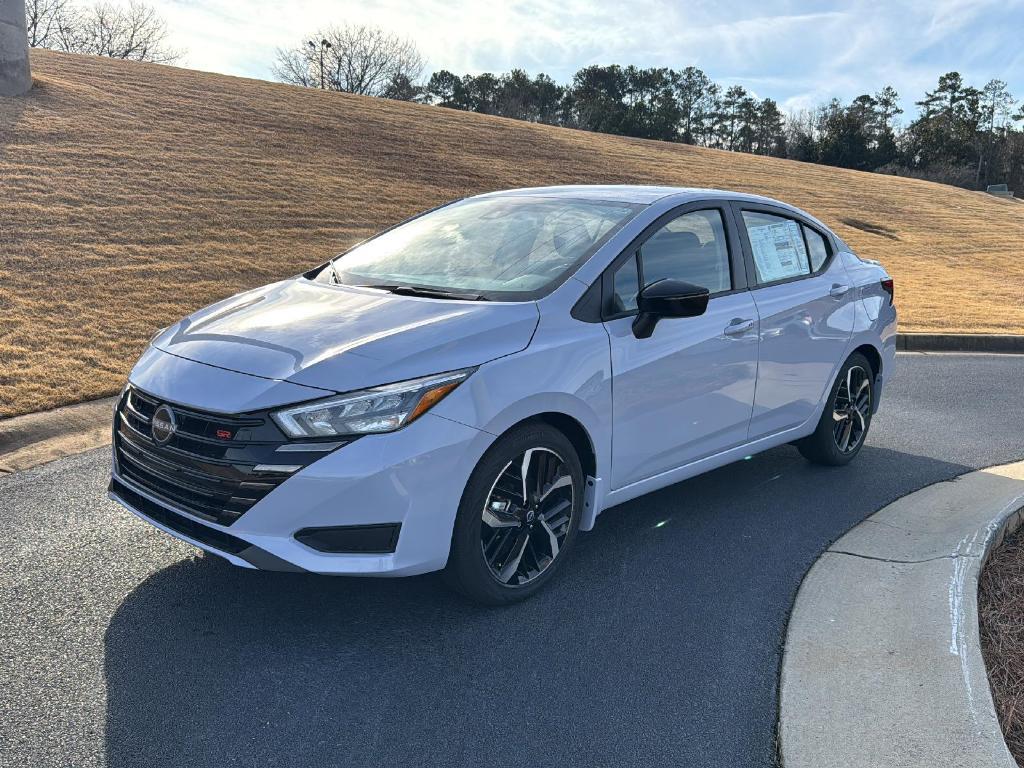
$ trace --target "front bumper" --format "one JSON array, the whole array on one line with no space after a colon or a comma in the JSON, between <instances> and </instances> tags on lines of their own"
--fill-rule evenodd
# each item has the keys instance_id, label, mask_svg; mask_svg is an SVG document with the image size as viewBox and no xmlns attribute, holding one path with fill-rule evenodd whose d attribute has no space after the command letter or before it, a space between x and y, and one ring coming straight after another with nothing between
<instances>
[{"instance_id":1,"label":"front bumper","mask_svg":"<svg viewBox=\"0 0 1024 768\"><path fill-rule=\"evenodd\" d=\"M436 571L446 565L456 512L469 475L493 438L489 434L429 413L398 432L363 437L330 453L289 477L228 527L204 520L146 490L118 471L116 455L109 495L128 510L167 533L242 567L330 574L400 576ZM309 528L369 525L400 524L400 531L393 553L372 554L320 552L296 539L295 534Z\"/></svg>"}]
</instances>

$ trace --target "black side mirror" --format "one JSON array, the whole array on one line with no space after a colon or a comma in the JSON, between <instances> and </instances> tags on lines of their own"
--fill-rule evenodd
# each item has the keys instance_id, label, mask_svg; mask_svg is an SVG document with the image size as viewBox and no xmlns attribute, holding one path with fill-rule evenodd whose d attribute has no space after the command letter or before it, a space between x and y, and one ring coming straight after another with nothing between
<instances>
[{"instance_id":1,"label":"black side mirror","mask_svg":"<svg viewBox=\"0 0 1024 768\"><path fill-rule=\"evenodd\" d=\"M706 311L710 295L708 289L683 281L667 278L650 283L641 290L637 298L639 312L632 326L633 334L639 339L650 337L658 321L663 318L679 318L699 316Z\"/></svg>"}]
</instances>

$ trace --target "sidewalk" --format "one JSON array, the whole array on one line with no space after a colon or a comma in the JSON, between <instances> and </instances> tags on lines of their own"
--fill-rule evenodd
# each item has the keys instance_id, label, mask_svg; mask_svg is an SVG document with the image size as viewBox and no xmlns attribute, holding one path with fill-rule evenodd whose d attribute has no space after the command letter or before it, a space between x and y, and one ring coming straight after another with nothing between
<instances>
[{"instance_id":1,"label":"sidewalk","mask_svg":"<svg viewBox=\"0 0 1024 768\"><path fill-rule=\"evenodd\" d=\"M977 579L989 551L1021 522L1019 509L1024 505L1024 462L974 472L912 493L872 515L829 548L804 578L790 619L782 669L779 735L784 768L972 767L1017 768L1005 745L992 702L978 636Z\"/></svg>"},{"instance_id":2,"label":"sidewalk","mask_svg":"<svg viewBox=\"0 0 1024 768\"><path fill-rule=\"evenodd\" d=\"M112 414L116 398L111 397L84 403L26 415L0 421L0 474L22 470L69 455L106 445L110 442Z\"/></svg>"}]
</instances>

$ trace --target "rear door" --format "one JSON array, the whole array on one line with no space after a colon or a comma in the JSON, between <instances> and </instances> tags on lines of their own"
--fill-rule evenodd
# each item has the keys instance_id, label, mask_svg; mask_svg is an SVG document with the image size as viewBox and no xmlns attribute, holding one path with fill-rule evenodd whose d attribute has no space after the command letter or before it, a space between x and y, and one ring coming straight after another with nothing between
<instances>
[{"instance_id":1,"label":"rear door","mask_svg":"<svg viewBox=\"0 0 1024 768\"><path fill-rule=\"evenodd\" d=\"M854 323L856 294L840 259L833 258L836 249L832 239L809 220L783 208L735 202L732 209L743 243L752 295L760 318L760 336L757 384L749 435L752 440L802 425L811 417L848 351Z\"/></svg>"},{"instance_id":2,"label":"rear door","mask_svg":"<svg viewBox=\"0 0 1024 768\"><path fill-rule=\"evenodd\" d=\"M610 268L604 275L604 316L611 347L613 407L612 488L619 488L743 443L746 439L753 402L757 362L757 313L748 291L740 241L730 219L728 202L688 204L658 219ZM638 288L664 278L676 278L708 288L711 296L706 313L700 317L661 319L650 338L637 339L632 332Z\"/></svg>"}]
</instances>

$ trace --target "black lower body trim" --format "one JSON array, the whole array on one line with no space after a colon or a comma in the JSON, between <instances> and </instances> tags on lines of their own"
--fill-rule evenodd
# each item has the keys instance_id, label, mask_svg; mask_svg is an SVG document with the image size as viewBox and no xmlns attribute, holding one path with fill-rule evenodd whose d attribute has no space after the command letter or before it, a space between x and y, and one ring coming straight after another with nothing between
<instances>
[{"instance_id":1,"label":"black lower body trim","mask_svg":"<svg viewBox=\"0 0 1024 768\"><path fill-rule=\"evenodd\" d=\"M296 540L320 552L338 554L344 553L353 554L389 554L395 552L401 527L400 523L306 528L295 533Z\"/></svg>"},{"instance_id":2,"label":"black lower body trim","mask_svg":"<svg viewBox=\"0 0 1024 768\"><path fill-rule=\"evenodd\" d=\"M263 570L305 572L302 568L280 558L244 540L200 523L159 504L133 490L115 478L112 478L107 491L129 506L153 521L173 531L219 551L234 555L248 562L256 568Z\"/></svg>"},{"instance_id":3,"label":"black lower body trim","mask_svg":"<svg viewBox=\"0 0 1024 768\"><path fill-rule=\"evenodd\" d=\"M112 479L108 490L129 505L156 522L176 532L202 543L231 554L237 555L251 546L248 542L224 532L209 527L165 507L136 492L117 479Z\"/></svg>"}]
</instances>

